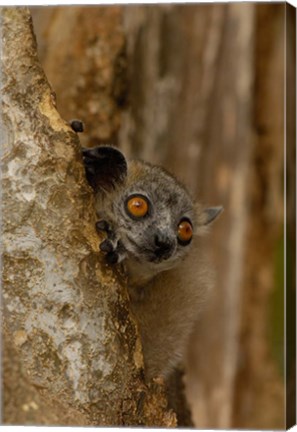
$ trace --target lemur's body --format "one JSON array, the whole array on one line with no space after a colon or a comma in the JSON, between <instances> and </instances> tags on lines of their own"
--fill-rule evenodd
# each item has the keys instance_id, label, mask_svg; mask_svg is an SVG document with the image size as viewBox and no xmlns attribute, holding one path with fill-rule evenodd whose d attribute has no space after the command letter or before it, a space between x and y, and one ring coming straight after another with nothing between
<instances>
[{"instance_id":1,"label":"lemur's body","mask_svg":"<svg viewBox=\"0 0 297 432\"><path fill-rule=\"evenodd\" d=\"M107 238L101 243L100 248L106 255L107 261L111 263L123 263L127 272L131 307L140 327L144 357L146 378L152 378L162 376L166 378L183 357L191 333L207 289L208 277L199 252L199 234L205 230L205 226L220 213L221 208L211 208L203 210L193 203L191 198L183 186L162 168L139 161L127 161L117 149L105 145L96 148L83 151L87 177L96 194L96 210L100 220L97 224L97 229L107 233Z\"/></svg>"}]
</instances>

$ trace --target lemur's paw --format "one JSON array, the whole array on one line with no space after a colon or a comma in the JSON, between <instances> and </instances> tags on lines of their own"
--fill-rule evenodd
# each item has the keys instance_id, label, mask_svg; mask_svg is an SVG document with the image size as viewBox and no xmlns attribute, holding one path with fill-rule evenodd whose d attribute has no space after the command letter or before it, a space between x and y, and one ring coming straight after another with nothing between
<instances>
[{"instance_id":1,"label":"lemur's paw","mask_svg":"<svg viewBox=\"0 0 297 432\"><path fill-rule=\"evenodd\" d=\"M106 239L100 243L99 247L101 251L106 253L110 253L115 251L115 248L111 241L112 240Z\"/></svg>"},{"instance_id":2,"label":"lemur's paw","mask_svg":"<svg viewBox=\"0 0 297 432\"><path fill-rule=\"evenodd\" d=\"M84 131L84 126L82 121L81 120L73 119L75 120L71 120L69 123L71 127L75 132L79 133Z\"/></svg>"},{"instance_id":3,"label":"lemur's paw","mask_svg":"<svg viewBox=\"0 0 297 432\"><path fill-rule=\"evenodd\" d=\"M114 265L112 264L116 264L120 262L120 257L116 250L112 252L107 253L105 258L108 263L109 264Z\"/></svg>"},{"instance_id":4,"label":"lemur's paw","mask_svg":"<svg viewBox=\"0 0 297 432\"><path fill-rule=\"evenodd\" d=\"M107 234L107 238L100 243L99 248L102 252L106 254L105 257L106 261L110 264L116 264L121 262L126 256L126 252L124 247L122 243L114 231L109 223L105 220L100 220L96 222L96 228L97 232L104 232Z\"/></svg>"},{"instance_id":5,"label":"lemur's paw","mask_svg":"<svg viewBox=\"0 0 297 432\"><path fill-rule=\"evenodd\" d=\"M126 256L126 252L121 242L117 240L114 244L110 239L105 239L100 243L99 247L102 252L106 254L105 257L106 261L110 264L117 264L121 262Z\"/></svg>"}]
</instances>

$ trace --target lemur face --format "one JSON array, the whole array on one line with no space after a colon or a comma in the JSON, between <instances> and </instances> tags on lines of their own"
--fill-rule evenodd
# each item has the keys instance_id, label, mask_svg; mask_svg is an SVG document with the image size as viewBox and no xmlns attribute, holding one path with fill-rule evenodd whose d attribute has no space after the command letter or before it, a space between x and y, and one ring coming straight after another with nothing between
<instances>
[{"instance_id":1,"label":"lemur face","mask_svg":"<svg viewBox=\"0 0 297 432\"><path fill-rule=\"evenodd\" d=\"M101 218L96 225L98 230L106 232L108 237L100 244L100 249L106 254L106 258L109 263L117 263L125 259L132 259L156 268L160 271L171 267L189 251L193 235L199 226L205 225L214 220L223 208L218 207L205 209L198 214L190 197L186 190L176 179L161 168L141 161L132 161L128 164L123 154L118 150L109 146L100 146L96 148L83 150L83 157L88 181L96 193L96 206L97 214Z\"/></svg>"},{"instance_id":2,"label":"lemur face","mask_svg":"<svg viewBox=\"0 0 297 432\"><path fill-rule=\"evenodd\" d=\"M186 254L189 249L192 240L195 222L194 205L187 192L174 178L159 167L149 165L142 162L132 162L128 168L128 177L124 187L113 203L113 211L117 216L119 224L118 232L124 247L133 258L140 261L146 261L157 265L162 263L168 265Z\"/></svg>"}]
</instances>

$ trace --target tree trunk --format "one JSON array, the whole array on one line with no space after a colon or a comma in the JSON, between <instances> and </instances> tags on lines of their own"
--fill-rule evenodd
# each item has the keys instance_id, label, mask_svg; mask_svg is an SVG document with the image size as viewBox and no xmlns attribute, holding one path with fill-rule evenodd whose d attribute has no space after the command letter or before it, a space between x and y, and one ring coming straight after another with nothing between
<instances>
[{"instance_id":1,"label":"tree trunk","mask_svg":"<svg viewBox=\"0 0 297 432\"><path fill-rule=\"evenodd\" d=\"M162 386L156 385L150 387L144 386L141 348L135 323L130 315L125 284L121 275L115 275L102 261L98 252L98 238L94 228L95 216L92 192L86 183L78 138L56 110L54 96L38 61L29 11L24 8L3 8L1 12L3 44L2 68L3 158L3 271L3 312L6 349L20 360L19 368L8 364L5 375L7 396L4 417L4 423L30 423L32 411L48 408L52 412L37 416L39 424L105 425L145 425L169 427L175 425L175 415L167 410ZM14 396L13 378L23 377L23 388ZM19 408L20 414L13 417L11 410L12 401L9 397L16 398L16 402L22 404ZM30 400L26 399L27 384ZM17 374L10 377L8 371Z\"/></svg>"}]
</instances>

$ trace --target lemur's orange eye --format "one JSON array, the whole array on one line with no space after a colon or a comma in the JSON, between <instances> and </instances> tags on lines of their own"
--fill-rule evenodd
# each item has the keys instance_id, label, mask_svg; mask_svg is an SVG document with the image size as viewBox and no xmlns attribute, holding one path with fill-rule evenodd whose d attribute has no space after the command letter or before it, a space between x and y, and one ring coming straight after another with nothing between
<instances>
[{"instance_id":1,"label":"lemur's orange eye","mask_svg":"<svg viewBox=\"0 0 297 432\"><path fill-rule=\"evenodd\" d=\"M136 195L128 199L127 203L127 207L128 213L132 216L136 218L140 218L145 216L148 212L148 203L147 199L141 196Z\"/></svg>"},{"instance_id":2,"label":"lemur's orange eye","mask_svg":"<svg viewBox=\"0 0 297 432\"><path fill-rule=\"evenodd\" d=\"M191 224L188 220L184 219L185 220L181 220L178 226L177 236L180 244L182 245L186 245L189 244L192 238L193 234L193 229Z\"/></svg>"}]
</instances>

